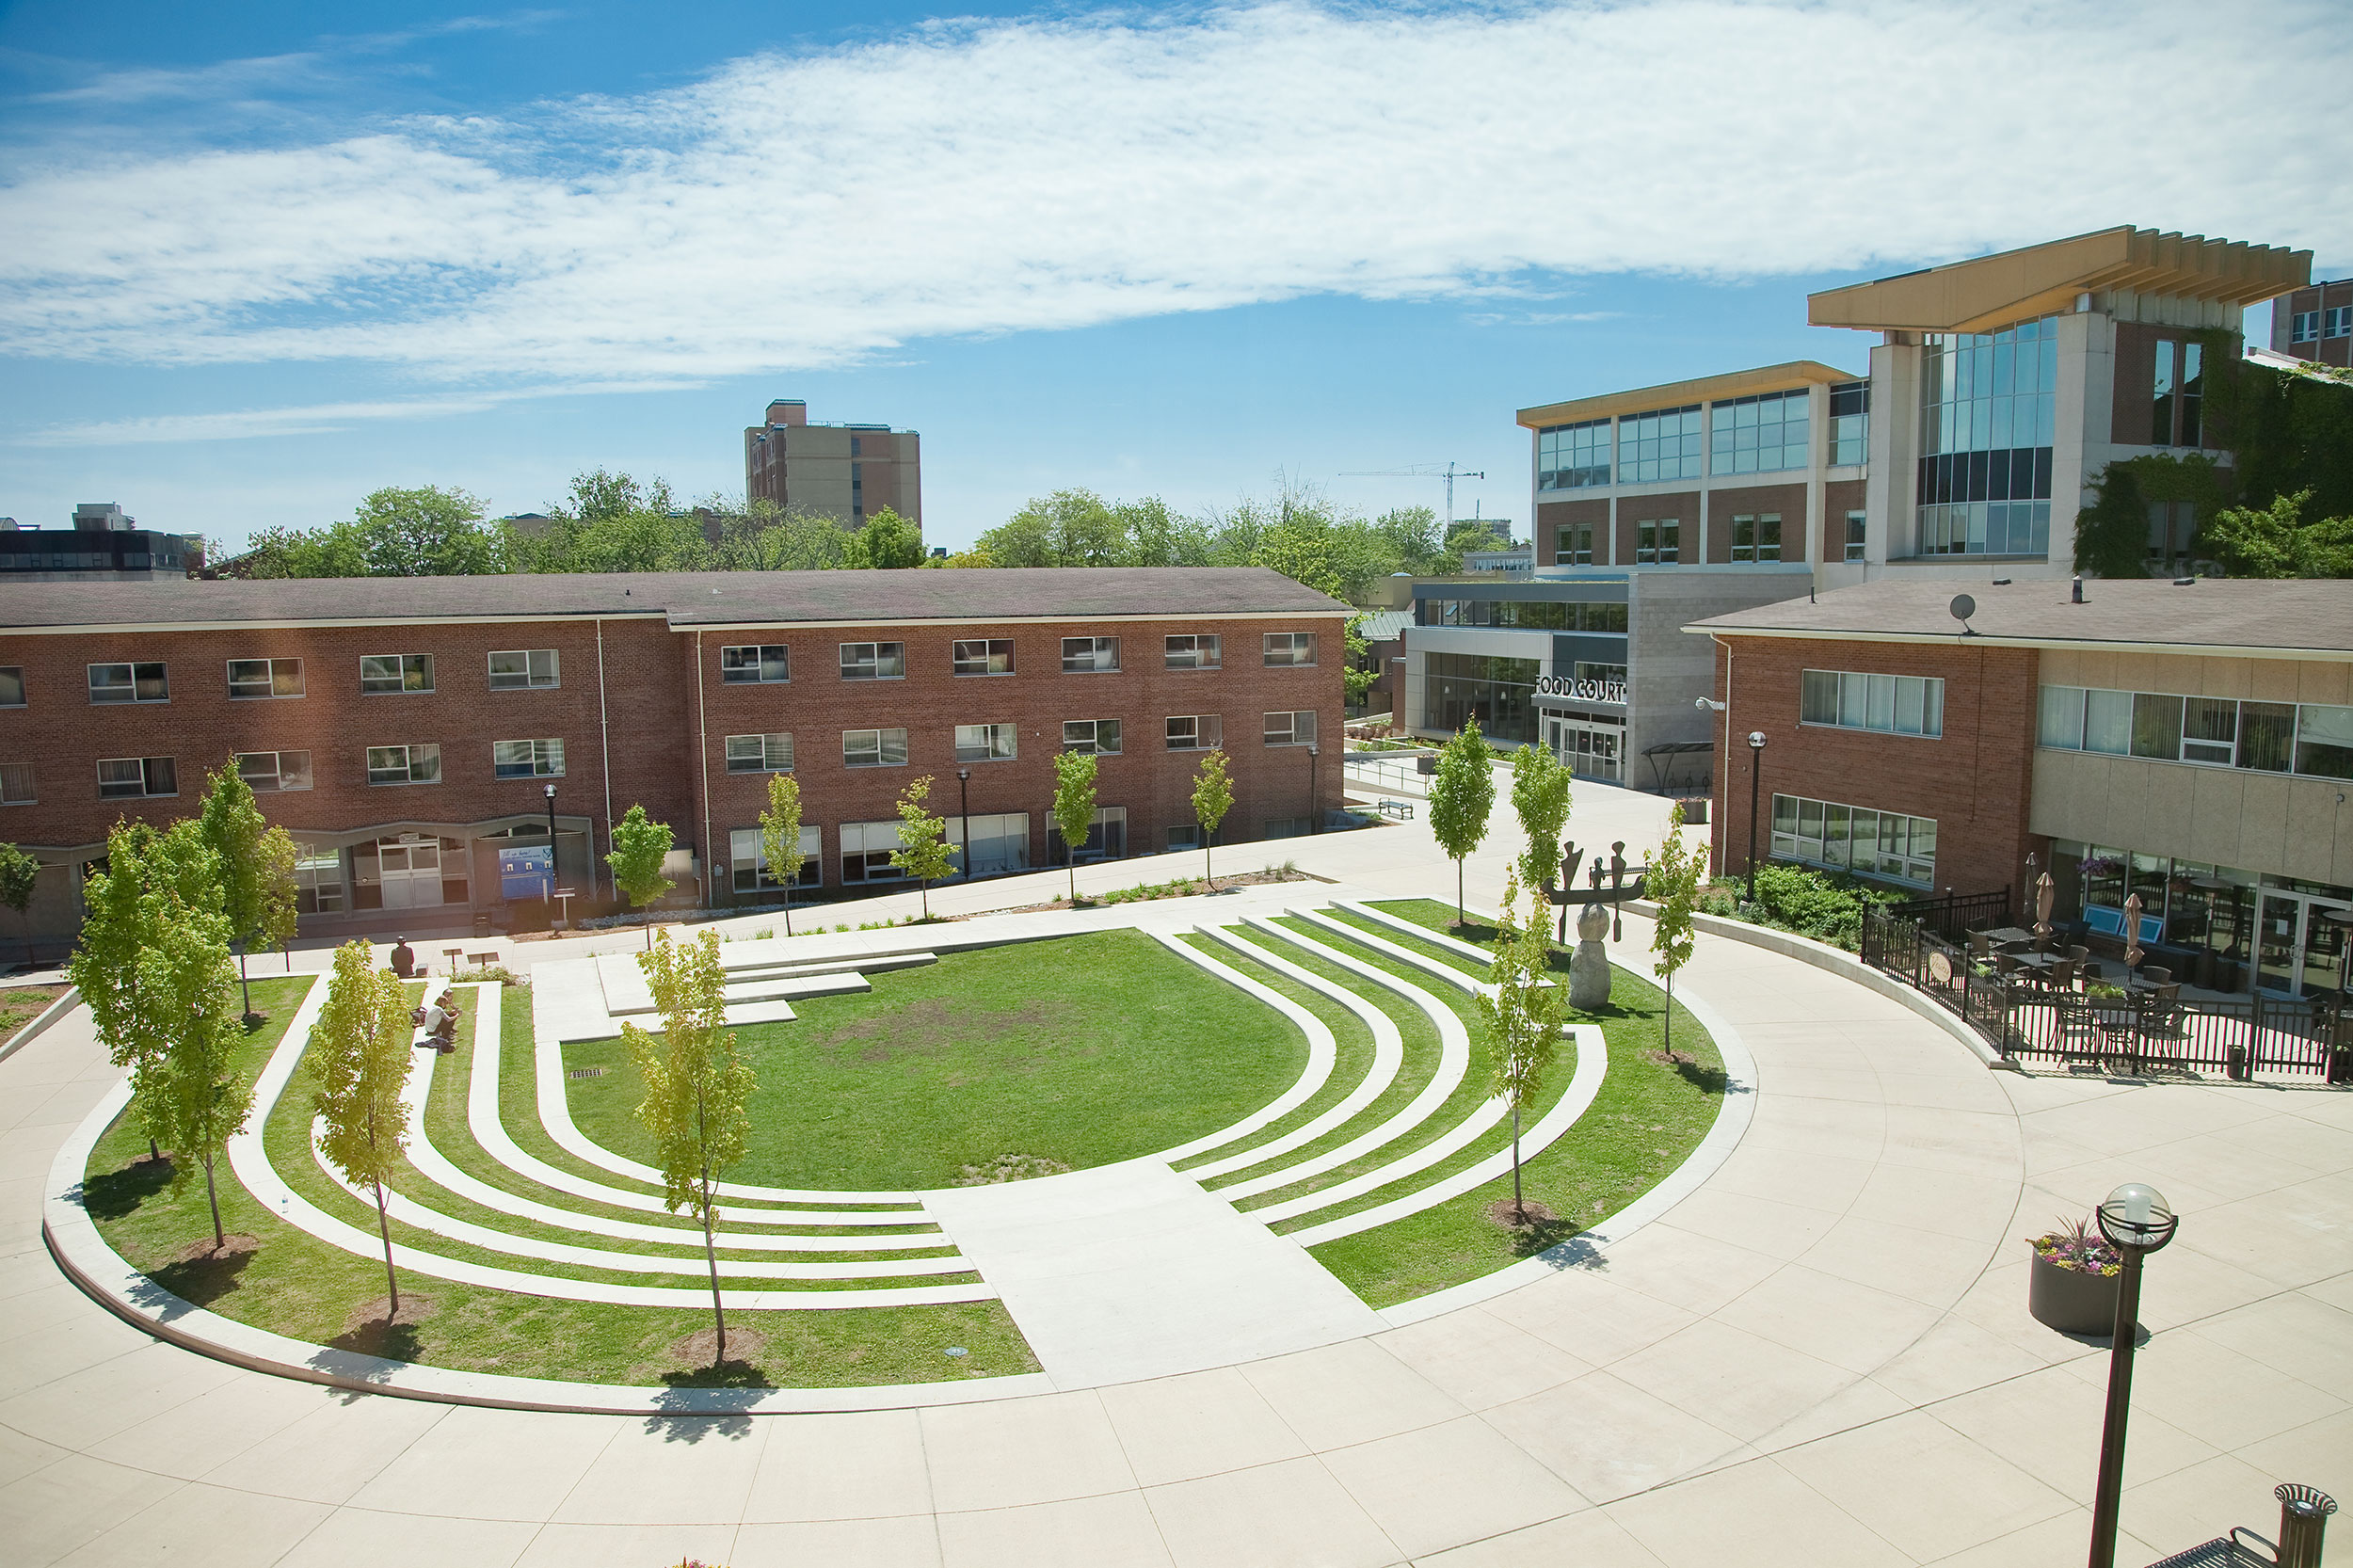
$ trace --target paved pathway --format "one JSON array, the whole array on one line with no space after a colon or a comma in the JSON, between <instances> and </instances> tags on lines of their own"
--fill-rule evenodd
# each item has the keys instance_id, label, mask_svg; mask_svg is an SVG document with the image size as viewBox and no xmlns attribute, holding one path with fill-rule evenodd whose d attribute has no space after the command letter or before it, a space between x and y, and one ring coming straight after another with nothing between
<instances>
[{"instance_id":1,"label":"paved pathway","mask_svg":"<svg viewBox=\"0 0 2353 1568\"><path fill-rule=\"evenodd\" d=\"M2081 1561L2102 1400L2100 1349L2041 1331L2024 1312L2025 1236L2132 1176L2155 1181L2185 1212L2181 1239L2151 1265L2121 1560L2141 1563L2241 1523L2269 1529L2272 1482L2297 1479L2353 1497L2353 1096L2256 1087L2132 1087L1988 1074L1936 1029L1888 1000L1758 949L1705 937L1684 982L1740 1029L1758 1063L1753 1127L1720 1174L1605 1259L1408 1327L1241 1365L985 1405L726 1421L536 1416L336 1394L248 1374L146 1339L59 1280L38 1239L38 1189L54 1149L111 1080L84 1030L63 1025L0 1065L0 1551L14 1564L658 1564L689 1554L744 1568L773 1564L1197 1564L1527 1565L2070 1564ZM1374 889L1446 896L1454 878L1420 823L1283 846L1311 869ZM1573 837L1640 846L1657 832L1657 801L1582 784ZM1469 863L1471 896L1497 896L1510 832ZM1637 963L1648 927L1629 919L1621 958Z\"/></svg>"}]
</instances>

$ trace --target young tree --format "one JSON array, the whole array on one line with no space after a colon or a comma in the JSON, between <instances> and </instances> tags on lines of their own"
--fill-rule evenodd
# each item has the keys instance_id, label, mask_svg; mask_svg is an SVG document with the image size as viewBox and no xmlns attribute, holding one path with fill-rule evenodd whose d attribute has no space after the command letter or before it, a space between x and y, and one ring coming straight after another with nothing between
<instances>
[{"instance_id":1,"label":"young tree","mask_svg":"<svg viewBox=\"0 0 2353 1568\"><path fill-rule=\"evenodd\" d=\"M1495 796L1494 756L1473 718L1441 748L1427 802L1434 838L1458 867L1458 927L1466 923L1463 885L1463 862L1484 839Z\"/></svg>"},{"instance_id":2,"label":"young tree","mask_svg":"<svg viewBox=\"0 0 2353 1568\"><path fill-rule=\"evenodd\" d=\"M398 1320L399 1303L384 1188L408 1144L408 1126L402 1096L413 1064L412 1030L405 985L390 969L376 970L368 945L356 939L336 950L325 1004L312 1032L310 1050L320 1083L313 1106L323 1124L317 1137L319 1152L352 1184L372 1186L378 1212L388 1280L388 1323Z\"/></svg>"},{"instance_id":3,"label":"young tree","mask_svg":"<svg viewBox=\"0 0 2353 1568\"><path fill-rule=\"evenodd\" d=\"M663 874L664 864L675 842L670 825L650 820L641 804L633 804L612 832L613 851L606 856L616 885L634 907L642 909L666 893L675 885ZM647 927L648 948L652 946L652 925L649 919Z\"/></svg>"},{"instance_id":4,"label":"young tree","mask_svg":"<svg viewBox=\"0 0 2353 1568\"><path fill-rule=\"evenodd\" d=\"M674 944L668 935L638 959L664 1027L658 1038L633 1023L624 1023L624 1041L642 1075L647 1094L637 1110L638 1119L654 1140L667 1210L687 1209L703 1228L716 1333L715 1366L726 1359L726 1325L715 1255L715 1189L718 1174L744 1154L749 1127L745 1107L755 1084L753 1070L739 1058L734 1035L725 1029L724 974L718 933L705 929L691 944Z\"/></svg>"},{"instance_id":5,"label":"young tree","mask_svg":"<svg viewBox=\"0 0 2353 1568\"><path fill-rule=\"evenodd\" d=\"M1096 808L1097 759L1091 753L1065 750L1055 757L1057 785L1053 804L1054 824L1064 842L1070 879L1070 904L1076 908L1075 869L1078 851L1089 835Z\"/></svg>"},{"instance_id":6,"label":"young tree","mask_svg":"<svg viewBox=\"0 0 2353 1568\"><path fill-rule=\"evenodd\" d=\"M931 882L947 876L953 870L953 848L946 842L944 819L930 813L925 806L934 778L929 774L910 782L898 802L900 847L889 854L889 864L920 883L923 917L928 921L928 888Z\"/></svg>"},{"instance_id":7,"label":"young tree","mask_svg":"<svg viewBox=\"0 0 2353 1568\"><path fill-rule=\"evenodd\" d=\"M104 869L92 872L84 884L85 920L65 970L91 1012L94 1032L107 1050L111 1065L127 1072L133 1091L132 1112L151 1142L151 1161L162 1158L156 1141L161 1122L150 1113L160 1095L160 1063L168 1036L152 1008L141 1004L138 962L150 912L145 904L148 853L158 832L149 824L120 822L110 833Z\"/></svg>"},{"instance_id":8,"label":"young tree","mask_svg":"<svg viewBox=\"0 0 2353 1568\"><path fill-rule=\"evenodd\" d=\"M0 843L0 903L16 911L24 926L24 943L28 968L32 962L28 911L36 888L40 865L37 857L9 843Z\"/></svg>"},{"instance_id":9,"label":"young tree","mask_svg":"<svg viewBox=\"0 0 2353 1568\"><path fill-rule=\"evenodd\" d=\"M768 807L759 817L762 855L771 877L782 886L785 896L785 922L787 936L792 936L792 894L806 857L801 847L801 803L797 777L789 774L772 774L768 783Z\"/></svg>"},{"instance_id":10,"label":"young tree","mask_svg":"<svg viewBox=\"0 0 2353 1568\"><path fill-rule=\"evenodd\" d=\"M1214 889L1213 870L1210 857L1211 844L1220 824L1233 803L1225 754L1220 748L1210 750L1203 758L1192 793L1192 801L1198 824L1202 829L1205 858L1205 881Z\"/></svg>"},{"instance_id":11,"label":"young tree","mask_svg":"<svg viewBox=\"0 0 2353 1568\"><path fill-rule=\"evenodd\" d=\"M255 943L272 948L291 939L296 925L295 868L299 852L287 830L268 824L232 758L211 776L208 793L198 822L206 842L219 859L225 914L230 920L247 1019L253 1019L246 960Z\"/></svg>"},{"instance_id":12,"label":"young tree","mask_svg":"<svg viewBox=\"0 0 2353 1568\"><path fill-rule=\"evenodd\" d=\"M1555 1055L1565 1011L1565 992L1550 981L1548 923L1540 889L1529 888L1530 906L1525 921L1518 913L1521 887L1516 872L1508 880L1489 976L1493 990L1477 999L1491 1052L1496 1092L1506 1097L1512 1111L1514 1224L1525 1224L1527 1219L1522 1187L1520 1144L1523 1109L1537 1096Z\"/></svg>"},{"instance_id":13,"label":"young tree","mask_svg":"<svg viewBox=\"0 0 2353 1568\"><path fill-rule=\"evenodd\" d=\"M1529 842L1516 863L1519 879L1533 891L1551 886L1561 863L1562 832L1571 811L1571 771L1547 746L1532 742L1521 747L1513 760L1513 805Z\"/></svg>"},{"instance_id":14,"label":"young tree","mask_svg":"<svg viewBox=\"0 0 2353 1568\"><path fill-rule=\"evenodd\" d=\"M1679 802L1672 809L1664 840L1653 856L1644 890L1657 906L1651 948L1655 957L1654 972L1662 980L1666 992L1666 1011L1662 1016L1663 1048L1670 1060L1675 1059L1672 1043L1672 976L1690 958L1694 942L1694 915L1704 879L1705 854L1686 844L1681 835L1684 809Z\"/></svg>"},{"instance_id":15,"label":"young tree","mask_svg":"<svg viewBox=\"0 0 2353 1568\"><path fill-rule=\"evenodd\" d=\"M406 576L496 574L507 569L503 536L493 525L484 524L482 501L461 488L428 486L412 488L386 487L363 497L353 518L370 575Z\"/></svg>"}]
</instances>

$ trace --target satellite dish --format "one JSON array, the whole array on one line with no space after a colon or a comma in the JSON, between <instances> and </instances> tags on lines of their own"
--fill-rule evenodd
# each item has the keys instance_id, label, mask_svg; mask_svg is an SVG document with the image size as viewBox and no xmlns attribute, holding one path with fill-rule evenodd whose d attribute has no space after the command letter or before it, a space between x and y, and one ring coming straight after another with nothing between
<instances>
[{"instance_id":1,"label":"satellite dish","mask_svg":"<svg viewBox=\"0 0 2353 1568\"><path fill-rule=\"evenodd\" d=\"M1965 593L1954 597L1949 606L1950 612L1954 618L1966 622L1975 613L1976 605L1973 598Z\"/></svg>"}]
</instances>

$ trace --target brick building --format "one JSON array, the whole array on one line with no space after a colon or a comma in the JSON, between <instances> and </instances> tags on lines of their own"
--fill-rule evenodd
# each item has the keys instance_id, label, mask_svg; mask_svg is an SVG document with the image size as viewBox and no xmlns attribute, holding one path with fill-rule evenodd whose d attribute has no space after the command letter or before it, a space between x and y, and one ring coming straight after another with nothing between
<instances>
[{"instance_id":1,"label":"brick building","mask_svg":"<svg viewBox=\"0 0 2353 1568\"><path fill-rule=\"evenodd\" d=\"M1063 849L1048 826L1057 751L1085 747L1100 756L1098 823L1080 854L1111 857L1194 845L1190 787L1203 751L1224 744L1236 797L1221 842L1303 833L1341 798L1340 767L1317 767L1314 742L1340 736L1346 607L1264 568L636 574L248 583L61 584L20 595L0 647L0 832L44 861L32 929L56 938L79 925L78 879L117 819L193 815L208 771L233 754L269 816L300 842L304 930L456 923L513 903L538 919L550 882L608 903L610 826L633 803L675 827L681 892L717 903L773 899L754 832L771 772L792 771L802 783L808 888L854 888L891 880L897 797L913 776L933 776L932 804L978 875L1056 862Z\"/></svg>"},{"instance_id":2,"label":"brick building","mask_svg":"<svg viewBox=\"0 0 2353 1568\"><path fill-rule=\"evenodd\" d=\"M2343 368L2353 364L2353 278L2318 281L2278 297L2274 303L2270 345L2278 353L2309 361Z\"/></svg>"},{"instance_id":3,"label":"brick building","mask_svg":"<svg viewBox=\"0 0 2353 1568\"><path fill-rule=\"evenodd\" d=\"M920 529L921 519L920 435L881 424L811 424L803 400L782 398L767 405L762 423L744 430L746 499L768 501L780 509L798 504L858 526L871 514L888 508Z\"/></svg>"},{"instance_id":4,"label":"brick building","mask_svg":"<svg viewBox=\"0 0 2353 1568\"><path fill-rule=\"evenodd\" d=\"M2016 909L2043 871L2055 879L2055 920L2108 936L2121 935L2125 898L2139 894L2145 943L2170 950L2197 984L2307 997L2345 987L2353 885L2353 584L2341 581L2092 580L2077 599L2067 581L1999 579L1969 586L1969 620L1955 618L1953 584L1885 581L1714 617L1689 628L1714 640L1722 753L1711 833L1718 868L1737 876L1749 862L1752 792L1766 856L1853 872L1913 893L2011 889ZM1760 770L1751 733L1765 736Z\"/></svg>"}]
</instances>

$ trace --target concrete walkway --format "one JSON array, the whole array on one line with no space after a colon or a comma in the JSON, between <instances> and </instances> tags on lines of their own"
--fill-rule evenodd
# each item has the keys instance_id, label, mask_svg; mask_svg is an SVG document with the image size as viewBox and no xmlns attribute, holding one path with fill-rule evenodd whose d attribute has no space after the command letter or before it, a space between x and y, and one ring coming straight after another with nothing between
<instances>
[{"instance_id":1,"label":"concrete walkway","mask_svg":"<svg viewBox=\"0 0 2353 1568\"><path fill-rule=\"evenodd\" d=\"M14 1564L657 1564L689 1555L729 1564L1304 1565L1504 1565L2072 1564L2082 1561L2100 1415L2103 1348L2045 1332L2025 1314L2025 1238L2133 1176L2156 1182L2184 1212L2181 1239L2150 1266L2121 1560L2143 1563L2241 1524L2271 1528L2273 1482L2298 1480L2353 1497L2353 1096L2256 1087L2134 1087L1990 1074L1942 1032L1892 1002L1793 959L1708 936L1680 981L1739 1029L1757 1061L1751 1128L1719 1174L1593 1267L1579 1267L1411 1326L1236 1366L984 1405L744 1420L539 1416L337 1394L256 1376L149 1340L59 1280L38 1238L39 1185L56 1147L112 1080L83 1031L60 1026L0 1065L0 1552ZM1448 897L1455 876L1418 823L1281 846L1309 869L1378 892ZM1639 851L1657 835L1658 801L1581 784L1573 838ZM1493 900L1517 834L1504 827L1467 868L1471 896ZM1629 918L1620 958L1637 964L1649 928Z\"/></svg>"}]
</instances>

